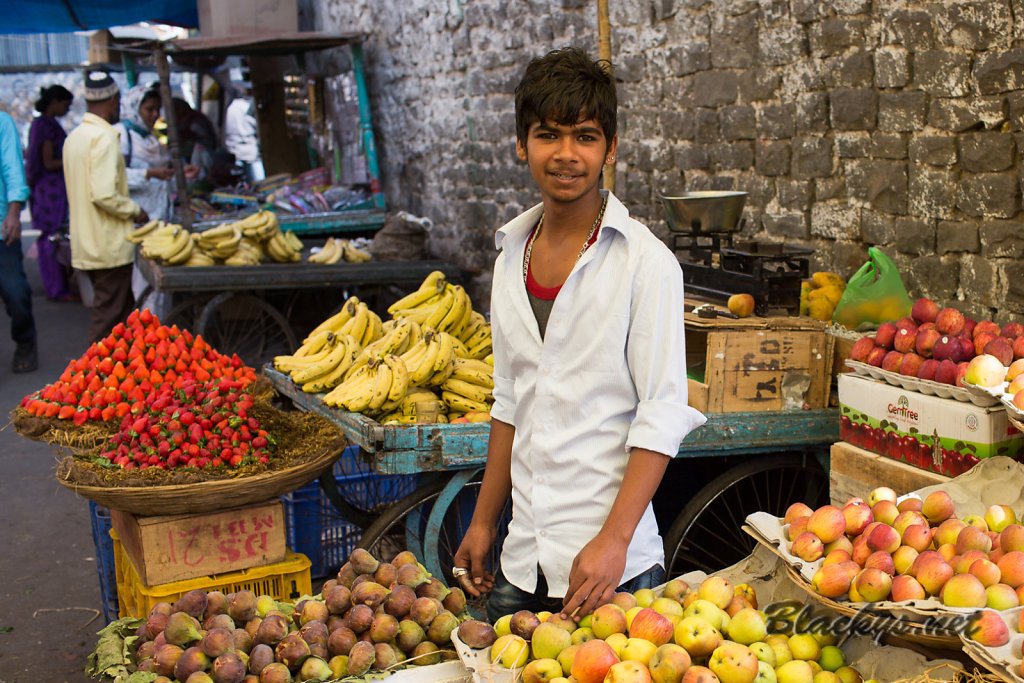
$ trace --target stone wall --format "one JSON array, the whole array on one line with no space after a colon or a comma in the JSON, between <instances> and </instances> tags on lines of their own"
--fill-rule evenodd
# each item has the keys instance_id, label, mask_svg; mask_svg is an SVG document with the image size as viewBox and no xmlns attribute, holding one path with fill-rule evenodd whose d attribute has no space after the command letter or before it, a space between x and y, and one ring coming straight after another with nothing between
<instances>
[{"instance_id":1,"label":"stone wall","mask_svg":"<svg viewBox=\"0 0 1024 683\"><path fill-rule=\"evenodd\" d=\"M867 246L878 245L900 265L909 293L960 307L974 317L1023 318L1024 309L1024 223L1021 219L1020 147L1024 142L1024 0L920 2L847 0L611 0L612 52L620 87L620 149L615 192L662 237L668 235L658 195L693 189L741 189L749 192L745 234L815 249L812 269L832 269L848 277L864 262ZM497 226L539 200L524 166L514 158L513 88L528 58L571 43L597 53L596 3L590 0L552 2L488 0L315 0L309 18L319 29L367 32L366 65L384 186L391 207L431 217L437 226L431 242L436 253L487 270L493 260L492 235Z\"/></svg>"}]
</instances>

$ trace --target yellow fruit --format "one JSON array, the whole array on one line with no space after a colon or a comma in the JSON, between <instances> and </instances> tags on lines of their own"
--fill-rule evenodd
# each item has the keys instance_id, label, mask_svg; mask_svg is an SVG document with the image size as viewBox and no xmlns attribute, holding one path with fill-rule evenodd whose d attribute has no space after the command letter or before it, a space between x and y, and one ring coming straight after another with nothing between
<instances>
[{"instance_id":1,"label":"yellow fruit","mask_svg":"<svg viewBox=\"0 0 1024 683\"><path fill-rule=\"evenodd\" d=\"M834 306L827 298L821 297L809 302L808 309L808 315L813 318L823 321L830 321L834 310Z\"/></svg>"},{"instance_id":2,"label":"yellow fruit","mask_svg":"<svg viewBox=\"0 0 1024 683\"><path fill-rule=\"evenodd\" d=\"M835 273L829 272L816 272L812 274L811 281L814 287L818 288L830 286L837 286L841 291L845 289L846 284L842 277Z\"/></svg>"},{"instance_id":3,"label":"yellow fruit","mask_svg":"<svg viewBox=\"0 0 1024 683\"><path fill-rule=\"evenodd\" d=\"M828 300L834 308L842 296L843 290L833 285L829 285L824 287L813 289L808 295L808 301L810 302L820 298L824 298Z\"/></svg>"}]
</instances>

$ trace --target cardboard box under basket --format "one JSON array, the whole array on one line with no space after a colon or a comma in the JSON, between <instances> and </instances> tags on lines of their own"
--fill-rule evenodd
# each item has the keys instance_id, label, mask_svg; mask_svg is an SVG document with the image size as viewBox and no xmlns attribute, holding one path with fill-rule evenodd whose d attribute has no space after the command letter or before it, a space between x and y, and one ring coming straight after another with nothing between
<instances>
[{"instance_id":1,"label":"cardboard box under basket","mask_svg":"<svg viewBox=\"0 0 1024 683\"><path fill-rule=\"evenodd\" d=\"M824 322L802 317L752 317L740 319L720 318L708 319L686 312L686 363L690 373L689 388L690 405L703 412L746 412L809 408L818 409L828 407L833 357L834 337L825 333Z\"/></svg>"},{"instance_id":2,"label":"cardboard box under basket","mask_svg":"<svg viewBox=\"0 0 1024 683\"><path fill-rule=\"evenodd\" d=\"M900 495L928 486L949 482L950 477L901 462L858 447L846 442L838 442L831 445L829 474L830 484L830 503L840 507L854 497L868 498L871 491L880 486L887 486Z\"/></svg>"},{"instance_id":3,"label":"cardboard box under basket","mask_svg":"<svg viewBox=\"0 0 1024 683\"><path fill-rule=\"evenodd\" d=\"M982 459L998 455L1014 457L1024 453L1024 437L1009 421L1006 410L1002 405L984 407L968 402L928 395L865 377L844 374L839 377L840 435L843 440L861 448L925 469L956 477Z\"/></svg>"},{"instance_id":4,"label":"cardboard box under basket","mask_svg":"<svg viewBox=\"0 0 1024 683\"><path fill-rule=\"evenodd\" d=\"M126 512L111 510L111 523L119 538L125 553L137 572L140 580L147 585L155 585L272 564L285 560L286 532L282 502L276 499L261 503L209 513L168 516L137 516Z\"/></svg>"}]
</instances>

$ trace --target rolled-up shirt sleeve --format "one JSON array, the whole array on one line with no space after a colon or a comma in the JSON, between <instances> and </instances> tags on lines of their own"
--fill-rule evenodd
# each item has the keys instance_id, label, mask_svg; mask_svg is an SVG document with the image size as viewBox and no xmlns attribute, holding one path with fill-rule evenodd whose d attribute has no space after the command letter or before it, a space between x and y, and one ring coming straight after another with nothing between
<instances>
[{"instance_id":1,"label":"rolled-up shirt sleeve","mask_svg":"<svg viewBox=\"0 0 1024 683\"><path fill-rule=\"evenodd\" d=\"M638 396L636 415L628 431L626 449L641 448L671 456L677 456L679 445L688 434L707 420L703 414L689 406L685 359L684 305L682 272L671 253L666 251L659 254L637 272L626 355Z\"/></svg>"},{"instance_id":2,"label":"rolled-up shirt sleeve","mask_svg":"<svg viewBox=\"0 0 1024 683\"><path fill-rule=\"evenodd\" d=\"M507 424L514 424L515 407L514 388L514 381L512 377L511 362L506 336L502 333L500 316L496 314L497 307L491 303L491 321L492 352L494 363L494 387L492 393L494 400L490 413L493 418ZM495 279L501 278L501 270L500 265L495 268ZM492 294L503 290L500 286L492 288ZM503 259L504 252L498 258Z\"/></svg>"},{"instance_id":3,"label":"rolled-up shirt sleeve","mask_svg":"<svg viewBox=\"0 0 1024 683\"><path fill-rule=\"evenodd\" d=\"M130 219L139 213L139 205L126 195L119 192L117 185L118 177L118 163L121 153L119 145L101 144L93 144L90 150L90 166L89 181L91 186L93 203L98 207L110 214L125 219Z\"/></svg>"},{"instance_id":4,"label":"rolled-up shirt sleeve","mask_svg":"<svg viewBox=\"0 0 1024 683\"><path fill-rule=\"evenodd\" d=\"M6 191L5 204L16 202L25 202L29 198L30 192L26 180L22 158L22 150L19 137L12 118L6 114L0 117L0 140L4 140L0 154L0 173L2 173L3 185Z\"/></svg>"}]
</instances>

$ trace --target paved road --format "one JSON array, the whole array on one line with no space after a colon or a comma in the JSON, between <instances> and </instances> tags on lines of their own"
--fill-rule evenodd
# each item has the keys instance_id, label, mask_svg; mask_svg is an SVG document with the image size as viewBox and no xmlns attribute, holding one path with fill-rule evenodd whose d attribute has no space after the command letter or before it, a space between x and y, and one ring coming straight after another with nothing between
<instances>
[{"instance_id":1,"label":"paved road","mask_svg":"<svg viewBox=\"0 0 1024 683\"><path fill-rule=\"evenodd\" d=\"M96 618L101 602L87 501L64 488L54 479L56 457L48 446L19 437L9 425L0 430L0 566L0 683L81 682L90 680L83 673L87 656L96 645L96 632L106 624L102 616ZM0 312L0 414L5 416L23 396L56 379L69 361L81 355L87 347L85 336L90 312L80 304L50 302L43 296L36 260L26 260L26 269L33 291L33 302L40 345L40 369L34 373L15 376L9 367L14 345L9 336L7 315ZM34 239L28 235L23 241L26 251Z\"/></svg>"}]
</instances>

